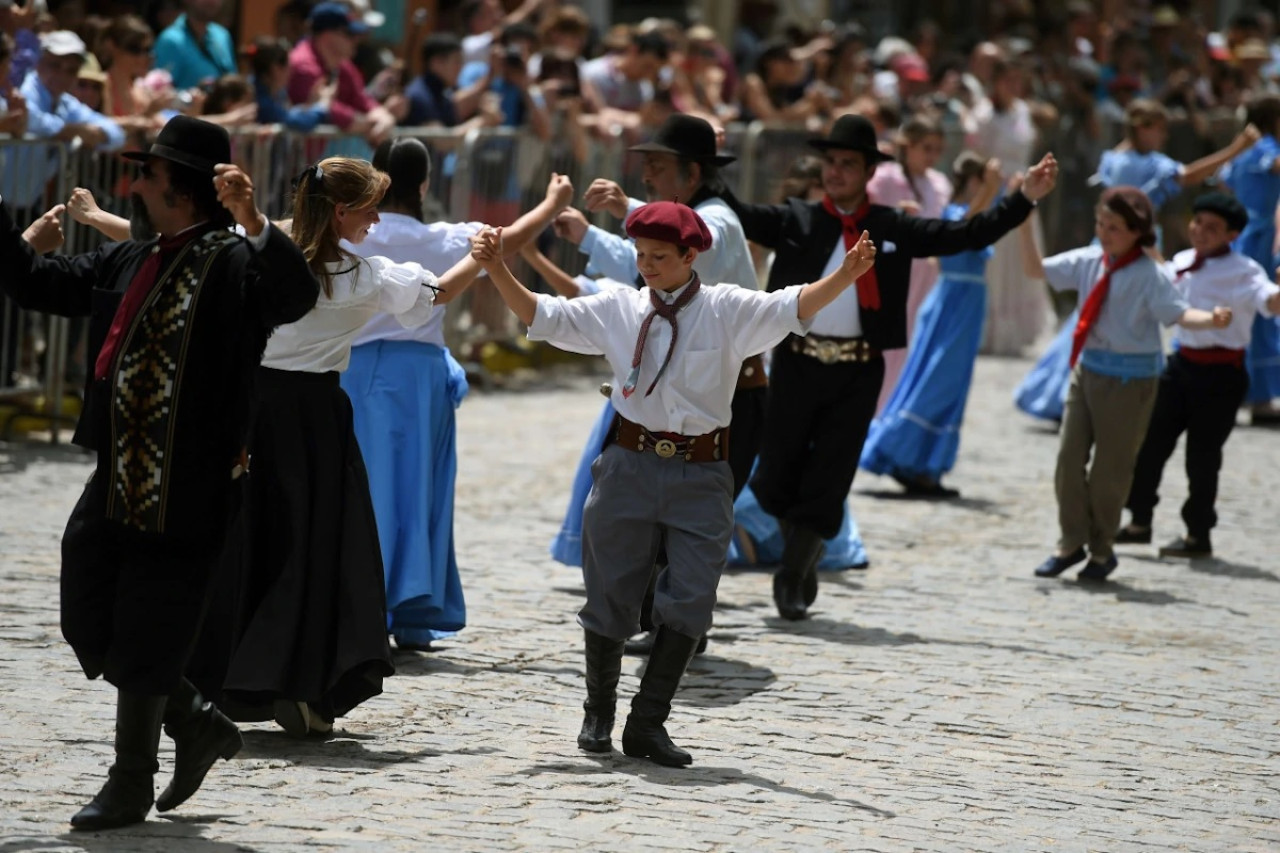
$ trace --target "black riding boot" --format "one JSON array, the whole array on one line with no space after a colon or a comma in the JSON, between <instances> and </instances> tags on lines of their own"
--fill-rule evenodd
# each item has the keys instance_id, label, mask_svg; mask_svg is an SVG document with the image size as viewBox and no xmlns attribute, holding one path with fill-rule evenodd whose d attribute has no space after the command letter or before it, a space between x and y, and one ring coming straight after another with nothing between
<instances>
[{"instance_id":1,"label":"black riding boot","mask_svg":"<svg viewBox=\"0 0 1280 853\"><path fill-rule=\"evenodd\" d=\"M612 750L611 734L615 719L616 705L616 690L620 676L624 642L607 638L585 629L585 648L587 698L584 702L584 720L577 740L579 748L591 752L608 752Z\"/></svg>"},{"instance_id":2,"label":"black riding boot","mask_svg":"<svg viewBox=\"0 0 1280 853\"><path fill-rule=\"evenodd\" d=\"M190 681L182 679L178 687L169 697L164 719L164 731L175 743L174 775L172 781L156 801L157 810L161 812L171 810L189 799L198 789L210 768L218 758L230 759L243 747L243 741L237 726L211 703L206 701Z\"/></svg>"},{"instance_id":3,"label":"black riding boot","mask_svg":"<svg viewBox=\"0 0 1280 853\"><path fill-rule=\"evenodd\" d=\"M781 567L773 577L773 591L775 603L781 616L791 621L806 618L808 606L816 600L818 589L817 566L825 547L822 537L813 530L802 526L788 525L784 529L786 536Z\"/></svg>"},{"instance_id":4,"label":"black riding boot","mask_svg":"<svg viewBox=\"0 0 1280 853\"><path fill-rule=\"evenodd\" d=\"M127 826L144 821L154 801L153 777L158 768L157 756L161 725L167 697L130 693L120 689L118 696L115 742L116 759L109 771L108 781L94 799L71 818L71 828L78 830L99 830Z\"/></svg>"},{"instance_id":5,"label":"black riding boot","mask_svg":"<svg viewBox=\"0 0 1280 853\"><path fill-rule=\"evenodd\" d=\"M639 690L633 700L623 733L623 751L627 756L649 758L662 766L681 767L693 763L690 754L676 747L666 732L664 725L670 713L672 700L687 666L699 642L699 638L686 636L664 626L657 630L653 647Z\"/></svg>"}]
</instances>

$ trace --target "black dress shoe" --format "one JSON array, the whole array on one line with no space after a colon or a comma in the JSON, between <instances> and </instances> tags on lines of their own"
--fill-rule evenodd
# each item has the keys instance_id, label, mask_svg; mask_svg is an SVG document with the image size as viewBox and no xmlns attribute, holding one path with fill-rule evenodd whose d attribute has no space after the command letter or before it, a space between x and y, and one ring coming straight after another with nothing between
<instances>
[{"instance_id":1,"label":"black dress shoe","mask_svg":"<svg viewBox=\"0 0 1280 853\"><path fill-rule=\"evenodd\" d=\"M1178 537L1159 549L1159 556L1163 557L1186 558L1202 558L1211 557L1213 553L1209 537L1194 537L1189 535L1184 537Z\"/></svg>"},{"instance_id":2,"label":"black dress shoe","mask_svg":"<svg viewBox=\"0 0 1280 853\"><path fill-rule=\"evenodd\" d=\"M1086 560L1087 554L1082 546L1066 557L1052 556L1034 570L1035 577L1055 577L1075 565Z\"/></svg>"},{"instance_id":3,"label":"black dress shoe","mask_svg":"<svg viewBox=\"0 0 1280 853\"><path fill-rule=\"evenodd\" d=\"M1145 527L1133 524L1129 524L1122 527L1117 533L1114 541L1118 544L1150 544L1152 537L1152 530L1149 526Z\"/></svg>"},{"instance_id":4,"label":"black dress shoe","mask_svg":"<svg viewBox=\"0 0 1280 853\"><path fill-rule=\"evenodd\" d=\"M1103 562L1098 562L1090 560L1077 576L1078 581L1093 582L1100 582L1105 581L1118 565L1118 559L1113 555Z\"/></svg>"}]
</instances>

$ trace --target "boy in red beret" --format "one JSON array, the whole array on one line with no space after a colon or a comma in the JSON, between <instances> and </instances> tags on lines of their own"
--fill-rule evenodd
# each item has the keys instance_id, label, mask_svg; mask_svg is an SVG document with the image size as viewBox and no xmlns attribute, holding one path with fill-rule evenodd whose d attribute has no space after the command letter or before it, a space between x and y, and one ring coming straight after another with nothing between
<instances>
[{"instance_id":1,"label":"boy in red beret","mask_svg":"<svg viewBox=\"0 0 1280 853\"><path fill-rule=\"evenodd\" d=\"M691 764L691 756L673 744L664 727L676 689L700 637L708 630L731 535L733 479L727 460L732 397L742 360L777 344L790 334L805 335L812 317L872 267L876 249L865 231L833 274L812 283L766 293L737 287L703 287L692 267L696 255L712 245L708 227L692 208L675 202L655 202L636 209L626 221L627 232L635 241L638 269L647 286L638 290L617 289L573 300L533 294L514 278L501 257L501 230L486 229L473 238L472 256L486 270L508 306L529 328L529 339L547 341L569 351L606 356L617 377L611 399L618 413L606 447L593 465L594 484L584 509L583 568L587 599L578 617L585 633L587 697L578 747L591 752L609 752L624 641L638 631L641 606L659 547L665 542L669 565L658 578L654 600L654 623L658 628L650 658L623 733L623 752L674 767Z\"/></svg>"}]
</instances>

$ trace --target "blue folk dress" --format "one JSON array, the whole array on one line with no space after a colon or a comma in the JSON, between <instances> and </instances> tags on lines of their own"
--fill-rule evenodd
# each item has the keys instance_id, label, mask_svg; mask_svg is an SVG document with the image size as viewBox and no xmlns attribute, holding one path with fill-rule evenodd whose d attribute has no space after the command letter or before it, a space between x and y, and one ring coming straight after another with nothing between
<instances>
[{"instance_id":1,"label":"blue folk dress","mask_svg":"<svg viewBox=\"0 0 1280 853\"><path fill-rule=\"evenodd\" d=\"M1274 273L1278 259L1272 256L1276 233L1274 217L1280 198L1280 176L1271 170L1280 151L1280 144L1274 136L1267 135L1226 166L1219 175L1221 179L1247 209L1250 221L1231 248L1255 260L1270 273ZM1255 317L1246 359L1249 387L1245 402L1249 404L1263 404L1280 397L1280 317L1265 317L1259 312Z\"/></svg>"},{"instance_id":2,"label":"blue folk dress","mask_svg":"<svg viewBox=\"0 0 1280 853\"><path fill-rule=\"evenodd\" d=\"M863 469L878 474L922 475L936 481L953 468L957 456L962 422L982 335L987 301L985 271L991 248L940 257L941 278L922 305L905 367L894 392L881 414L872 422L859 463ZM967 215L968 205L951 204L943 211L943 220L960 221Z\"/></svg>"}]
</instances>

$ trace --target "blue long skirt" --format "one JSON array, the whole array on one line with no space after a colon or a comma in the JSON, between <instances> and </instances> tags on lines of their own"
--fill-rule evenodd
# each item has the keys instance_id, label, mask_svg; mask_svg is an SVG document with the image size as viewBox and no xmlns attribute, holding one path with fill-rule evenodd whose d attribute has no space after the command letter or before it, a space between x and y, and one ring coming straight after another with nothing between
<instances>
[{"instance_id":1,"label":"blue long skirt","mask_svg":"<svg viewBox=\"0 0 1280 853\"><path fill-rule=\"evenodd\" d=\"M592 485L591 464L600 454L615 414L611 401L606 401L585 446L576 471L565 517L560 530L551 543L550 552L553 559L566 565L577 567L582 566L582 539L583 509ZM782 539L776 520L761 509L748 487L739 496L734 505L736 533L728 558L731 565L776 564L781 559ZM828 548L818 568L830 570L867 565L867 558L857 526L847 510L839 533L826 543ZM739 534L750 535L751 541L739 546Z\"/></svg>"},{"instance_id":2,"label":"blue long skirt","mask_svg":"<svg viewBox=\"0 0 1280 853\"><path fill-rule=\"evenodd\" d=\"M356 436L366 463L384 563L389 631L399 644L423 645L459 631L466 623L465 602L454 550L453 524L454 490L457 468L455 409L468 391L465 372L445 348L423 342L381 341L353 347L349 369L342 376L342 385L353 403Z\"/></svg>"},{"instance_id":3,"label":"blue long skirt","mask_svg":"<svg viewBox=\"0 0 1280 853\"><path fill-rule=\"evenodd\" d=\"M1077 309L1068 317L1048 347L1015 391L1014 398L1016 406L1027 414L1040 419L1061 422L1065 407L1065 401L1071 373L1070 358L1074 332L1079 317Z\"/></svg>"},{"instance_id":4,"label":"blue long skirt","mask_svg":"<svg viewBox=\"0 0 1280 853\"><path fill-rule=\"evenodd\" d=\"M944 275L921 307L908 359L893 393L879 417L872 421L860 460L861 468L877 474L924 475L936 480L955 466L961 427L983 329L986 307L986 288L982 276Z\"/></svg>"}]
</instances>

